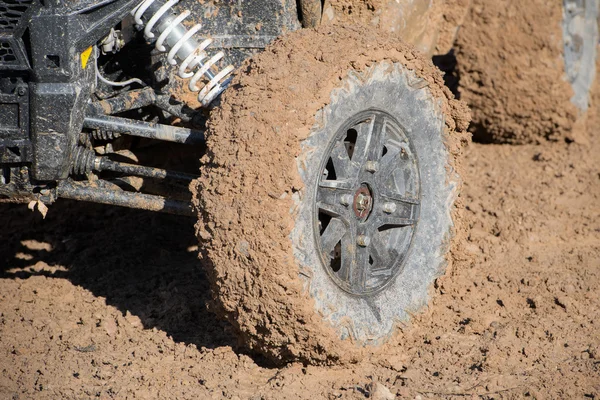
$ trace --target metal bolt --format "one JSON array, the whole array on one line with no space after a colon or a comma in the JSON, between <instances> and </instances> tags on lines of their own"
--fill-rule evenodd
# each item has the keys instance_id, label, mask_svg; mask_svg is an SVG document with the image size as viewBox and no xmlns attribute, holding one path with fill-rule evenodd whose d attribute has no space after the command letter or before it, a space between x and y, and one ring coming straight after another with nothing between
<instances>
[{"instance_id":1,"label":"metal bolt","mask_svg":"<svg viewBox=\"0 0 600 400\"><path fill-rule=\"evenodd\" d=\"M23 87L19 87L21 88L18 88L17 92L19 96L24 96L26 93L26 89Z\"/></svg>"},{"instance_id":2,"label":"metal bolt","mask_svg":"<svg viewBox=\"0 0 600 400\"><path fill-rule=\"evenodd\" d=\"M357 197L356 202L357 206L356 207L359 211L363 211L369 208L371 199L370 196L359 193Z\"/></svg>"},{"instance_id":3,"label":"metal bolt","mask_svg":"<svg viewBox=\"0 0 600 400\"><path fill-rule=\"evenodd\" d=\"M378 168L378 163L375 161L367 161L365 164L365 168L367 171L372 173L377 172Z\"/></svg>"},{"instance_id":4,"label":"metal bolt","mask_svg":"<svg viewBox=\"0 0 600 400\"><path fill-rule=\"evenodd\" d=\"M345 206L349 206L352 202L353 200L353 196L349 194L344 194L346 195L342 195L340 199L340 203Z\"/></svg>"},{"instance_id":5,"label":"metal bolt","mask_svg":"<svg viewBox=\"0 0 600 400\"><path fill-rule=\"evenodd\" d=\"M357 237L357 244L362 247L366 247L369 246L370 242L370 237L363 235L361 235Z\"/></svg>"},{"instance_id":6,"label":"metal bolt","mask_svg":"<svg viewBox=\"0 0 600 400\"><path fill-rule=\"evenodd\" d=\"M389 202L390 203L385 203L383 206L383 211L388 214L391 214L397 211L397 206L395 203Z\"/></svg>"}]
</instances>

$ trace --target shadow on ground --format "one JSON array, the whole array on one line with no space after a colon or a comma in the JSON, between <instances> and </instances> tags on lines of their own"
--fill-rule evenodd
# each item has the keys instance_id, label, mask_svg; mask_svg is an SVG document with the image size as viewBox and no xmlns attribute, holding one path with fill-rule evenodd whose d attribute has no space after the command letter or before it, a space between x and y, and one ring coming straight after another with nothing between
<instances>
[{"instance_id":1,"label":"shadow on ground","mask_svg":"<svg viewBox=\"0 0 600 400\"><path fill-rule=\"evenodd\" d=\"M25 278L36 274L65 279L90 291L95 295L105 297L107 303L117 308L124 314L128 311L140 318L146 328L162 329L176 341L209 348L235 344L234 335L228 331L228 325L207 310L206 304L210 297L209 288L197 256L197 242L194 232L194 219L100 205L59 200L51 206L46 218L22 205L0 205L0 279Z\"/></svg>"}]
</instances>

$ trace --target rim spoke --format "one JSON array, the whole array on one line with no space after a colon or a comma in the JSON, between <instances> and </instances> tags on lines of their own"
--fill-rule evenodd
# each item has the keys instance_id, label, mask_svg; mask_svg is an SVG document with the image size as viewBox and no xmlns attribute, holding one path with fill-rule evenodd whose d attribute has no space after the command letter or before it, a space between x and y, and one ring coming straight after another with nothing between
<instances>
[{"instance_id":1,"label":"rim spoke","mask_svg":"<svg viewBox=\"0 0 600 400\"><path fill-rule=\"evenodd\" d=\"M379 220L400 220L413 221L414 224L418 218L419 212L419 201L399 196L382 196L380 203L374 212Z\"/></svg>"},{"instance_id":2,"label":"rim spoke","mask_svg":"<svg viewBox=\"0 0 600 400\"><path fill-rule=\"evenodd\" d=\"M337 274L339 278L347 282L349 280L356 253L356 248L353 232L349 232L343 236L341 244L342 244L341 251L341 266Z\"/></svg>"},{"instance_id":3,"label":"rim spoke","mask_svg":"<svg viewBox=\"0 0 600 400\"><path fill-rule=\"evenodd\" d=\"M386 244L382 238L380 233L378 232L373 234L371 243L370 248L370 253L372 257L374 262L373 267L374 269L381 268L388 266L391 261L387 248Z\"/></svg>"},{"instance_id":4,"label":"rim spoke","mask_svg":"<svg viewBox=\"0 0 600 400\"><path fill-rule=\"evenodd\" d=\"M353 183L349 181L343 180L324 180L319 183L320 188L340 189L349 191L353 189Z\"/></svg>"},{"instance_id":5,"label":"rim spoke","mask_svg":"<svg viewBox=\"0 0 600 400\"><path fill-rule=\"evenodd\" d=\"M385 117L376 115L371 126L370 139L368 149L368 161L380 161L382 157L383 146L384 146L386 135L386 127L387 121Z\"/></svg>"},{"instance_id":6,"label":"rim spoke","mask_svg":"<svg viewBox=\"0 0 600 400\"><path fill-rule=\"evenodd\" d=\"M320 187L317 192L317 208L327 214L345 219L348 223L352 197L352 191L347 189L327 187ZM341 182L339 181L326 181L329 182Z\"/></svg>"},{"instance_id":7,"label":"rim spoke","mask_svg":"<svg viewBox=\"0 0 600 400\"><path fill-rule=\"evenodd\" d=\"M371 155L373 144L374 142L378 142L379 140L383 125L383 118L372 115L369 120L362 123L356 127L358 134L354 150L353 160L361 167L367 160L372 160Z\"/></svg>"},{"instance_id":8,"label":"rim spoke","mask_svg":"<svg viewBox=\"0 0 600 400\"><path fill-rule=\"evenodd\" d=\"M402 162L408 158L407 154L401 150L391 154L387 154L383 157L381 161L382 167L378 173L380 177L385 178L397 168Z\"/></svg>"},{"instance_id":9,"label":"rim spoke","mask_svg":"<svg viewBox=\"0 0 600 400\"><path fill-rule=\"evenodd\" d=\"M317 201L320 202L337 205L342 204L342 197L345 195L352 195L352 191L348 189L323 187L318 189L317 197Z\"/></svg>"},{"instance_id":10,"label":"rim spoke","mask_svg":"<svg viewBox=\"0 0 600 400\"><path fill-rule=\"evenodd\" d=\"M398 205L403 204L409 206L416 206L420 205L420 201L417 199L407 197L395 194L393 194L383 193L381 197L383 202L394 202Z\"/></svg>"},{"instance_id":11,"label":"rim spoke","mask_svg":"<svg viewBox=\"0 0 600 400\"><path fill-rule=\"evenodd\" d=\"M350 285L353 290L361 291L365 289L366 285L367 277L370 269L369 258L369 250L365 247L356 247L356 254L354 263L352 264L352 268L350 276Z\"/></svg>"},{"instance_id":12,"label":"rim spoke","mask_svg":"<svg viewBox=\"0 0 600 400\"><path fill-rule=\"evenodd\" d=\"M351 178L352 174L352 163L349 156L345 146L343 142L338 142L332 150L331 155L331 159L333 163L337 176L345 178Z\"/></svg>"},{"instance_id":13,"label":"rim spoke","mask_svg":"<svg viewBox=\"0 0 600 400\"><path fill-rule=\"evenodd\" d=\"M415 178L410 171L414 170L413 162L410 155L410 150L406 150L405 144L401 144L400 149L396 148L395 151L388 152L381 160L381 167L377 174L377 179L381 186L381 195L385 197L389 197L391 201L404 202L410 204L419 204L418 200L405 196L414 194L415 190L418 192L418 188L411 185Z\"/></svg>"},{"instance_id":14,"label":"rim spoke","mask_svg":"<svg viewBox=\"0 0 600 400\"><path fill-rule=\"evenodd\" d=\"M414 225L417 223L417 219L410 219L398 217L386 216L388 217L382 217L379 221L379 228L384 227L401 227Z\"/></svg>"},{"instance_id":15,"label":"rim spoke","mask_svg":"<svg viewBox=\"0 0 600 400\"><path fill-rule=\"evenodd\" d=\"M347 231L347 228L343 221L337 218L332 218L327 227L323 232L321 236L322 250L325 256L329 257L337 244L342 238Z\"/></svg>"},{"instance_id":16,"label":"rim spoke","mask_svg":"<svg viewBox=\"0 0 600 400\"><path fill-rule=\"evenodd\" d=\"M328 215L335 217L341 218L345 218L346 210L343 206L334 204L330 204L322 202L317 202L317 206L318 210L323 212Z\"/></svg>"}]
</instances>

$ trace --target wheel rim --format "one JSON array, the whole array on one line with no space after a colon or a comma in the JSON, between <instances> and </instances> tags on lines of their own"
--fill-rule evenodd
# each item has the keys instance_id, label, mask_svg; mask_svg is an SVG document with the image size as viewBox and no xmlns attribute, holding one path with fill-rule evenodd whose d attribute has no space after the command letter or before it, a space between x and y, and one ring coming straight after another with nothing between
<instances>
[{"instance_id":1,"label":"wheel rim","mask_svg":"<svg viewBox=\"0 0 600 400\"><path fill-rule=\"evenodd\" d=\"M416 154L403 128L391 115L379 110L368 110L354 116L341 126L326 150L319 169L322 173L317 180L314 203L314 227L315 239L323 266L338 287L351 294L359 296L372 295L386 287L401 271L410 250L420 214L420 179Z\"/></svg>"}]
</instances>

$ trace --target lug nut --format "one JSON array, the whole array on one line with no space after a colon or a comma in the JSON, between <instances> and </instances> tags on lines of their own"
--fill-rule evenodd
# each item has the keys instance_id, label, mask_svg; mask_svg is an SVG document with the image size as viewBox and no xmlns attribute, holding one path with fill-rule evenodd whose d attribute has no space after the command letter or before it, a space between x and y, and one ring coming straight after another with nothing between
<instances>
[{"instance_id":1,"label":"lug nut","mask_svg":"<svg viewBox=\"0 0 600 400\"><path fill-rule=\"evenodd\" d=\"M349 206L352 202L353 198L352 195L346 194L344 195L342 195L340 199L340 203L344 206Z\"/></svg>"},{"instance_id":2,"label":"lug nut","mask_svg":"<svg viewBox=\"0 0 600 400\"><path fill-rule=\"evenodd\" d=\"M374 161L367 161L365 164L365 168L367 171L372 173L377 172L378 168L378 163Z\"/></svg>"},{"instance_id":3,"label":"lug nut","mask_svg":"<svg viewBox=\"0 0 600 400\"><path fill-rule=\"evenodd\" d=\"M383 211L388 214L391 214L397 211L397 205L394 203L388 202L390 203L385 203L383 206Z\"/></svg>"},{"instance_id":4,"label":"lug nut","mask_svg":"<svg viewBox=\"0 0 600 400\"><path fill-rule=\"evenodd\" d=\"M356 203L356 208L361 211L363 211L369 208L371 199L370 196L367 196L361 193L357 196Z\"/></svg>"},{"instance_id":5,"label":"lug nut","mask_svg":"<svg viewBox=\"0 0 600 400\"><path fill-rule=\"evenodd\" d=\"M357 237L357 244L362 247L366 247L369 246L370 242L370 238L367 236L361 235Z\"/></svg>"}]
</instances>

